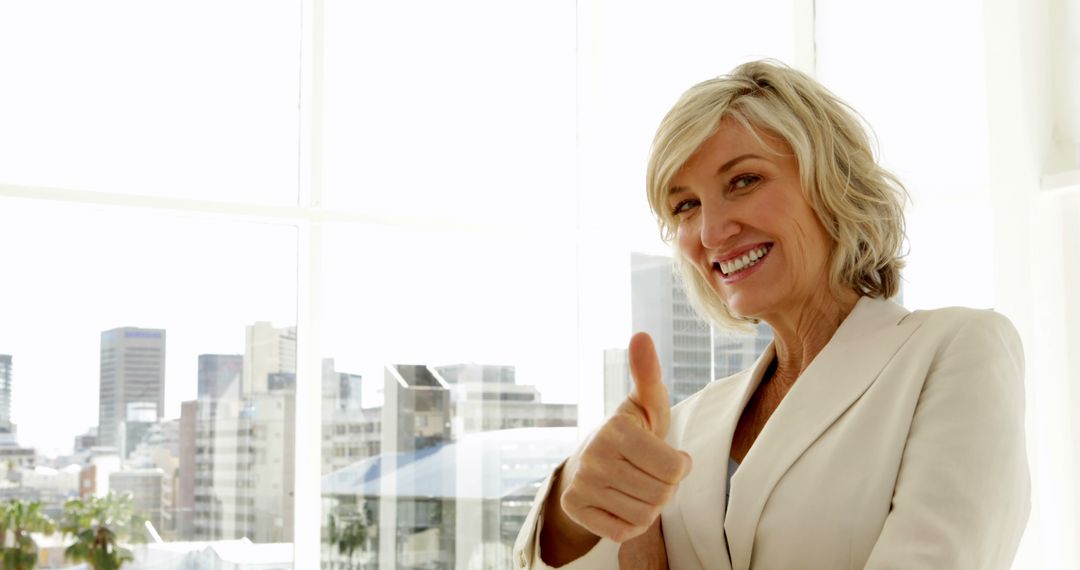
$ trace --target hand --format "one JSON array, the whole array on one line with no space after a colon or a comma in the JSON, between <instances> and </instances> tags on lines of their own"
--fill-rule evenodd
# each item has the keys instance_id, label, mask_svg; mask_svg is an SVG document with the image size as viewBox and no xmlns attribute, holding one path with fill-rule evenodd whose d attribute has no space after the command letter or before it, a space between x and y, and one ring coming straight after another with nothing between
<instances>
[{"instance_id":1,"label":"hand","mask_svg":"<svg viewBox=\"0 0 1080 570\"><path fill-rule=\"evenodd\" d=\"M633 386L629 396L608 419L565 464L558 480L557 501L549 500L541 541L542 557L550 564L563 564L584 555L602 536L621 543L645 533L657 520L661 510L672 498L680 481L687 475L691 467L691 456L670 446L664 441L670 422L670 405L667 391L661 380L660 364L651 338L646 333L638 333L630 340L629 357Z\"/></svg>"}]
</instances>

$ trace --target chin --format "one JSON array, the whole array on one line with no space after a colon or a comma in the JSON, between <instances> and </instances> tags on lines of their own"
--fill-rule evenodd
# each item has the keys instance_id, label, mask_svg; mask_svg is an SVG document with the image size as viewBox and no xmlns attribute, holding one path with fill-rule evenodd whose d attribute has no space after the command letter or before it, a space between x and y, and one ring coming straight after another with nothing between
<instances>
[{"instance_id":1,"label":"chin","mask_svg":"<svg viewBox=\"0 0 1080 570\"><path fill-rule=\"evenodd\" d=\"M763 315L768 314L771 304L762 299L734 299L733 302L729 302L727 306L733 314L743 318L763 320Z\"/></svg>"}]
</instances>

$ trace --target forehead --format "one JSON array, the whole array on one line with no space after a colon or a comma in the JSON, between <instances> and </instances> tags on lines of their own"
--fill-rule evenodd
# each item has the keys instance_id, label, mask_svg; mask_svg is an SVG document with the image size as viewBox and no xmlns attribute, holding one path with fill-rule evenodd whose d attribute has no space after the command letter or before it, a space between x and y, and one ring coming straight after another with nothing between
<instances>
[{"instance_id":1,"label":"forehead","mask_svg":"<svg viewBox=\"0 0 1080 570\"><path fill-rule=\"evenodd\" d=\"M679 173L695 167L717 165L723 164L732 158L747 154L754 154L773 162L777 162L792 156L790 147L783 138L765 129L756 128L752 131L734 118L726 116L720 122L714 134L704 141L680 169Z\"/></svg>"}]
</instances>

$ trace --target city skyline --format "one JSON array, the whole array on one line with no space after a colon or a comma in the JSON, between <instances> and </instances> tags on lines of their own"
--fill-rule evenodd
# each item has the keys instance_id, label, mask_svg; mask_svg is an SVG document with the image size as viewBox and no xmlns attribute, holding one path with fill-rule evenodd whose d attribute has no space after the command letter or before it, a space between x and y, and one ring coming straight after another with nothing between
<instances>
[{"instance_id":1,"label":"city skyline","mask_svg":"<svg viewBox=\"0 0 1080 570\"><path fill-rule=\"evenodd\" d=\"M165 407L157 417L158 423L182 419L181 409L184 403L210 394L200 394L200 385L208 380L206 374L199 374L206 366L221 366L220 362L209 360L216 358L236 359L231 364L243 371L245 343L241 342L232 353L202 353L191 356L194 366L189 363L178 366L172 364L172 335L163 327L122 326L100 331L94 335L96 342L94 369L98 374L93 392L95 397L92 406L88 401L83 408L93 410L93 416L85 425L66 422L71 427L67 432L52 428L44 435L33 430L19 429L18 441L23 447L32 448L42 457L53 459L69 455L75 450L75 439L96 430L99 445L109 445L108 441L102 441L99 391L101 382L102 340L107 333L122 333L126 331L155 331L167 338L164 345L165 350L170 356L164 359L167 371L182 370L185 374L190 372L190 376L177 382L171 381L172 375L166 372L164 376ZM20 403L19 388L24 380L20 371L21 363L18 354L7 355L5 370L11 375L6 378L13 385L12 416L17 421L20 411L26 411L31 406ZM363 400L366 410L382 406L382 387L379 382L357 383L356 387L363 391L359 397ZM239 336L251 340L252 328L259 325L274 327L270 322L256 321L243 327ZM224 390L229 387L207 386L203 389ZM375 363L376 370L381 370L387 363ZM54 416L50 425L62 424ZM279 328L295 331L293 325ZM465 361L457 360L447 364L460 364ZM325 356L323 360L333 361L332 357ZM295 347L291 356L295 359Z\"/></svg>"}]
</instances>

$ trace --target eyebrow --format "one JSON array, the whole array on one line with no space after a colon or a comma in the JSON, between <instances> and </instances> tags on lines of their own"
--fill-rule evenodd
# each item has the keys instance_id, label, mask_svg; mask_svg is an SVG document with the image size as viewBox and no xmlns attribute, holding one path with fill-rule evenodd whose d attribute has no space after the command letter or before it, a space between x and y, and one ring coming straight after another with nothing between
<instances>
[{"instance_id":1,"label":"eyebrow","mask_svg":"<svg viewBox=\"0 0 1080 570\"><path fill-rule=\"evenodd\" d=\"M722 174L730 170L739 163L745 160L756 158L759 159L763 159L763 157L752 153L748 153L736 157L726 162L717 170L716 175ZM669 189L668 196L689 190L688 188L679 186L674 186Z\"/></svg>"}]
</instances>

